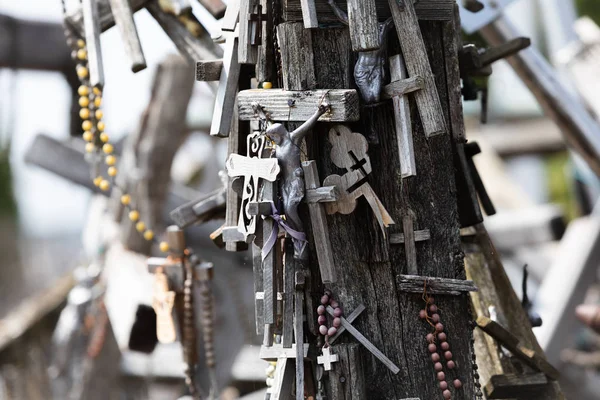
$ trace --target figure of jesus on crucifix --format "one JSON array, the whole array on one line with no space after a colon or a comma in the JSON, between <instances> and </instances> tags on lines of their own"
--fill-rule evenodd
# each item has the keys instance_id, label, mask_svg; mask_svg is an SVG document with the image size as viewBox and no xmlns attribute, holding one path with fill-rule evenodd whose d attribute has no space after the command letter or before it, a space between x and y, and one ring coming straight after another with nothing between
<instances>
[{"instance_id":1,"label":"figure of jesus on crucifix","mask_svg":"<svg viewBox=\"0 0 600 400\"><path fill-rule=\"evenodd\" d=\"M275 155L281 169L281 179L279 179L280 192L282 195L284 212L286 217L286 223L294 230L298 232L303 232L303 225L298 213L298 207L305 195L305 190L304 175L300 159L301 151L301 141L312 129L320 117L331 109L329 103L322 103L318 108L315 114L294 131L290 133L282 123L276 123L271 125L266 129L266 134L276 145ZM294 257L297 259L304 259L308 256L305 250L306 242L293 237L294 247ZM257 103L255 109L260 107Z\"/></svg>"}]
</instances>

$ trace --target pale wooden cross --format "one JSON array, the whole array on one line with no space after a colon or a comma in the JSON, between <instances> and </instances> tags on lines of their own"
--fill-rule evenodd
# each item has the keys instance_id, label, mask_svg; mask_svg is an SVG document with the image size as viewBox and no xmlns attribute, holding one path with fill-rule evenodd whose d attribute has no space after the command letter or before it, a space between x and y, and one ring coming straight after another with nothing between
<instances>
[{"instance_id":1,"label":"pale wooden cross","mask_svg":"<svg viewBox=\"0 0 600 400\"><path fill-rule=\"evenodd\" d=\"M104 85L104 74L102 60L102 52L100 42L100 33L98 3L96 0L82 0L82 4L83 22L85 34L87 55L89 68L89 74L90 84L94 87L102 88Z\"/></svg>"},{"instance_id":2,"label":"pale wooden cross","mask_svg":"<svg viewBox=\"0 0 600 400\"><path fill-rule=\"evenodd\" d=\"M390 237L390 244L397 244L404 243L407 263L408 275L418 275L418 269L416 253L416 243L418 242L430 240L431 236L430 231L427 229L414 231L414 217L410 214L403 216L403 233L399 234L392 234Z\"/></svg>"},{"instance_id":3,"label":"pale wooden cross","mask_svg":"<svg viewBox=\"0 0 600 400\"><path fill-rule=\"evenodd\" d=\"M346 318L340 317L342 326L359 342L386 366L392 373L397 374L400 370L395 364L378 349L361 333L355 328L351 324ZM331 306L327 306L326 311L332 316L334 316L334 310Z\"/></svg>"},{"instance_id":4,"label":"pale wooden cross","mask_svg":"<svg viewBox=\"0 0 600 400\"><path fill-rule=\"evenodd\" d=\"M303 17L304 27L307 29L314 28L318 28L318 20L317 16L315 0L300 0L302 13Z\"/></svg>"},{"instance_id":5,"label":"pale wooden cross","mask_svg":"<svg viewBox=\"0 0 600 400\"><path fill-rule=\"evenodd\" d=\"M322 350L323 355L317 357L317 363L324 366L324 370L329 372L332 368L332 363L338 362L340 357L336 354L331 354L331 349L328 345L328 347L324 347Z\"/></svg>"},{"instance_id":6,"label":"pale wooden cross","mask_svg":"<svg viewBox=\"0 0 600 400\"><path fill-rule=\"evenodd\" d=\"M133 12L128 0L109 0L110 7L115 20L115 23L119 29L122 38L125 46L125 51L129 56L131 63L131 69L134 73L140 71L146 68L146 61L141 46L135 23L133 17Z\"/></svg>"},{"instance_id":7,"label":"pale wooden cross","mask_svg":"<svg viewBox=\"0 0 600 400\"><path fill-rule=\"evenodd\" d=\"M259 0L240 0L239 11L239 37L238 60L240 64L256 64L258 57L258 45L260 45L260 37L262 34L262 22L265 17L262 13L262 7Z\"/></svg>"}]
</instances>

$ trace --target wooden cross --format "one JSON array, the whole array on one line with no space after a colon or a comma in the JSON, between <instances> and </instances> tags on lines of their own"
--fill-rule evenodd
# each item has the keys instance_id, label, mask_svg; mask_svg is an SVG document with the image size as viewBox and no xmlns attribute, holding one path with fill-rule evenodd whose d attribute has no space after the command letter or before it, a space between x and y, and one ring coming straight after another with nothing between
<instances>
[{"instance_id":1,"label":"wooden cross","mask_svg":"<svg viewBox=\"0 0 600 400\"><path fill-rule=\"evenodd\" d=\"M131 69L134 73L140 71L146 68L146 61L141 46L135 23L133 17L133 12L128 0L109 0L110 7L115 20L115 22L118 27L125 46L125 51L129 56L131 63Z\"/></svg>"},{"instance_id":2,"label":"wooden cross","mask_svg":"<svg viewBox=\"0 0 600 400\"><path fill-rule=\"evenodd\" d=\"M256 64L258 57L258 47L262 33L262 24L263 20L262 7L259 0L240 0L239 23L239 37L238 60L240 64Z\"/></svg>"},{"instance_id":3,"label":"wooden cross","mask_svg":"<svg viewBox=\"0 0 600 400\"><path fill-rule=\"evenodd\" d=\"M346 318L340 317L342 325L346 330L368 350L386 366L392 373L397 374L400 370L395 364L378 349L361 333L355 328L351 324ZM326 311L332 316L334 316L334 310L331 306L327 306Z\"/></svg>"},{"instance_id":4,"label":"wooden cross","mask_svg":"<svg viewBox=\"0 0 600 400\"><path fill-rule=\"evenodd\" d=\"M304 343L299 350L295 344L290 348L284 348L279 343L271 346L262 346L260 352L259 357L266 361L276 361L277 363L272 390L272 394L269 400L289 399L292 393L293 383L297 379L293 364L289 362L292 359L296 359L300 357L302 364L308 359L309 345ZM298 400L298 383L296 383L297 398ZM301 393L303 396L303 389L304 385L302 382L302 388Z\"/></svg>"},{"instance_id":5,"label":"wooden cross","mask_svg":"<svg viewBox=\"0 0 600 400\"><path fill-rule=\"evenodd\" d=\"M255 7L255 11L248 15L248 19L250 23L250 44L253 46L260 46L262 43L262 28L263 20L266 19L267 15L262 13L262 6L259 2Z\"/></svg>"},{"instance_id":6,"label":"wooden cross","mask_svg":"<svg viewBox=\"0 0 600 400\"><path fill-rule=\"evenodd\" d=\"M104 85L104 74L102 62L102 52L100 42L100 33L98 3L96 0L82 0L82 7L84 27L89 68L89 72L90 82L92 86L102 88Z\"/></svg>"},{"instance_id":7,"label":"wooden cross","mask_svg":"<svg viewBox=\"0 0 600 400\"><path fill-rule=\"evenodd\" d=\"M221 21L221 27L222 31L231 32L235 31L236 27L238 23L240 11L240 0L229 0L223 19Z\"/></svg>"},{"instance_id":8,"label":"wooden cross","mask_svg":"<svg viewBox=\"0 0 600 400\"><path fill-rule=\"evenodd\" d=\"M322 350L323 354L322 356L318 356L317 361L317 363L324 366L324 370L329 372L332 368L332 363L338 362L340 357L336 354L331 354L331 349L328 345L328 347L324 347Z\"/></svg>"},{"instance_id":9,"label":"wooden cross","mask_svg":"<svg viewBox=\"0 0 600 400\"><path fill-rule=\"evenodd\" d=\"M395 125L400 158L401 174L402 179L412 176L416 176L416 165L414 153L412 131L412 127L409 102L405 94L399 94L395 93L392 97L394 107ZM392 82L399 82L408 78L404 62L401 55L396 55L390 58L390 70Z\"/></svg>"},{"instance_id":10,"label":"wooden cross","mask_svg":"<svg viewBox=\"0 0 600 400\"><path fill-rule=\"evenodd\" d=\"M410 275L418 275L418 270L416 254L416 243L422 241L430 240L431 236L429 229L414 231L414 218L410 215L403 216L403 233L399 234L394 234L390 236L390 243L395 244L404 243L407 263L407 270Z\"/></svg>"}]
</instances>

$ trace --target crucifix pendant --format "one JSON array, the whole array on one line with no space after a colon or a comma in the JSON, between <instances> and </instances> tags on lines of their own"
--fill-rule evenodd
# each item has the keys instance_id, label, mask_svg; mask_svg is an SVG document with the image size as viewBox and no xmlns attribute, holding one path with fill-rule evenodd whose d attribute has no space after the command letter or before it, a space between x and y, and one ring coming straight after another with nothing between
<instances>
[{"instance_id":1,"label":"crucifix pendant","mask_svg":"<svg viewBox=\"0 0 600 400\"><path fill-rule=\"evenodd\" d=\"M168 279L161 267L156 270L155 276L153 302L153 309L155 310L157 317L157 337L160 343L173 343L176 339L176 331L174 321L172 314L175 298L175 292L169 290Z\"/></svg>"}]
</instances>

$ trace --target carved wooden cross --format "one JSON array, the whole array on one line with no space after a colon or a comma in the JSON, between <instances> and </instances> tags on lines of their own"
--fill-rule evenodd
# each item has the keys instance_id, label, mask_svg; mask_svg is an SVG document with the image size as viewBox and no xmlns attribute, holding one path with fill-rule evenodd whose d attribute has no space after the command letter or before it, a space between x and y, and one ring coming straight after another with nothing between
<instances>
[{"instance_id":1,"label":"carved wooden cross","mask_svg":"<svg viewBox=\"0 0 600 400\"><path fill-rule=\"evenodd\" d=\"M387 367L392 373L397 374L400 370L395 364L378 349L361 333L355 328L351 324L346 318L340 317L342 325L348 332ZM327 306L326 311L332 316L334 316L334 310L331 306Z\"/></svg>"},{"instance_id":2,"label":"carved wooden cross","mask_svg":"<svg viewBox=\"0 0 600 400\"><path fill-rule=\"evenodd\" d=\"M414 217L411 215L407 215L403 217L403 233L399 234L394 234L390 236L390 243L395 244L404 243L407 263L408 274L413 275L418 275L418 268L416 256L416 242L429 240L431 236L429 229L414 231Z\"/></svg>"},{"instance_id":3,"label":"carved wooden cross","mask_svg":"<svg viewBox=\"0 0 600 400\"><path fill-rule=\"evenodd\" d=\"M236 154L231 154L226 164L229 177L244 177L244 187L238 225L239 232L243 234L243 238L247 241L249 236L254 234L256 230L256 217L250 214L248 208L250 203L258 201L260 179L264 179L271 182L275 181L280 170L277 160L273 158L265 159L260 159L267 139L256 132L248 136L248 156L246 157Z\"/></svg>"},{"instance_id":4,"label":"carved wooden cross","mask_svg":"<svg viewBox=\"0 0 600 400\"><path fill-rule=\"evenodd\" d=\"M241 68L238 62L238 36L235 31L234 33L228 33L225 45L225 49L222 62L222 67L219 77L219 87L216 95L210 134L211 136L228 137L234 113L235 101L237 92Z\"/></svg>"},{"instance_id":5,"label":"carved wooden cross","mask_svg":"<svg viewBox=\"0 0 600 400\"><path fill-rule=\"evenodd\" d=\"M317 363L324 366L324 370L329 372L332 368L332 363L338 362L340 357L336 354L331 354L331 349L328 345L328 347L324 347L322 350L323 354L322 356L318 356L317 361Z\"/></svg>"}]
</instances>

